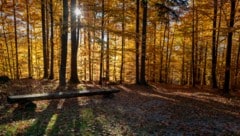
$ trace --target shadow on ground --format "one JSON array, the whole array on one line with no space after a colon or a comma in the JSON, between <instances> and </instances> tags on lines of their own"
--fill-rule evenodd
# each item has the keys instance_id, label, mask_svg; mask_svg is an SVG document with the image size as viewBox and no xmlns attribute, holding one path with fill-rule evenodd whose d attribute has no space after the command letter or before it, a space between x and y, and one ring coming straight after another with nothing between
<instances>
[{"instance_id":1,"label":"shadow on ground","mask_svg":"<svg viewBox=\"0 0 240 136\"><path fill-rule=\"evenodd\" d=\"M231 100L228 98L218 98L219 96L203 93L190 92L188 93L162 91L165 88L155 88L148 86L124 85L114 86L122 90L120 93L116 94L114 98L110 99L103 98L102 96L84 97L34 102L38 105L35 111L17 111L13 112L16 106L11 106L0 110L5 113L1 115L0 122L0 134L27 135L197 135L195 134L204 135L239 135L240 126L239 122L240 118L240 110L239 105L234 105L237 101ZM211 97L215 97L224 101L217 101ZM11 128L14 124L16 127Z\"/></svg>"}]
</instances>

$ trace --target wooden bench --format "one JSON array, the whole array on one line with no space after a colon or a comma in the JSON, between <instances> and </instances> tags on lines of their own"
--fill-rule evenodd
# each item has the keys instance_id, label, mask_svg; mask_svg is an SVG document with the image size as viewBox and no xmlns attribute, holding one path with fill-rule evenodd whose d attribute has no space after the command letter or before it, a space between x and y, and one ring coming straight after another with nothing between
<instances>
[{"instance_id":1,"label":"wooden bench","mask_svg":"<svg viewBox=\"0 0 240 136\"><path fill-rule=\"evenodd\" d=\"M7 99L8 103L12 104L17 103L22 107L24 107L24 109L27 105L31 105L33 104L32 101L44 100L59 99L73 98L76 97L87 96L102 95L106 98L112 98L114 93L117 93L121 90L113 89L102 90L98 89L100 90L86 90L76 91L60 92L50 93L34 94L20 95L16 95L8 96Z\"/></svg>"}]
</instances>

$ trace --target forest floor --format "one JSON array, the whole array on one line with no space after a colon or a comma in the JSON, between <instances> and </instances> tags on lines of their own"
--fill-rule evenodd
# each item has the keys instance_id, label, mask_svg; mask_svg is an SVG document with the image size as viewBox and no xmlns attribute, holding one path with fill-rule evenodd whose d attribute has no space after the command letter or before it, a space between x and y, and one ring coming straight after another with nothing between
<instances>
[{"instance_id":1,"label":"forest floor","mask_svg":"<svg viewBox=\"0 0 240 136\"><path fill-rule=\"evenodd\" d=\"M20 81L14 81L0 86L1 93L0 116L0 135L84 135L82 136L99 135L105 136L112 135L125 136L144 135L148 136L153 135L213 135L240 135L240 91L228 96L224 96L213 90L191 88L178 86L159 84L151 84L150 86L128 85L118 85L112 86L121 90L115 97L111 99L103 98L102 96L82 97L67 99L62 99L35 101L36 109L31 111L17 108L17 104L7 104L5 93L10 94L23 94L32 93L53 92L57 90L57 81L22 80ZM84 89L89 89L98 88L99 86L92 84L84 83L76 86L72 86L62 89L68 92L71 88Z\"/></svg>"}]
</instances>

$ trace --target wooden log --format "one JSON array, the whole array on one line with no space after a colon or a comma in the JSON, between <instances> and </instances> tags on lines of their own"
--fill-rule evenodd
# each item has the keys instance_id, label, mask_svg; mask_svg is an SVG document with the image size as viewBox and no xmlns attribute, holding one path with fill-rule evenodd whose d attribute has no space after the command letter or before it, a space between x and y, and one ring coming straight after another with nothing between
<instances>
[{"instance_id":1,"label":"wooden log","mask_svg":"<svg viewBox=\"0 0 240 136\"><path fill-rule=\"evenodd\" d=\"M63 99L69 98L85 96L102 95L106 96L110 96L114 93L116 93L120 91L121 90L114 89L111 89L107 90L94 90L88 91L90 90L74 91L64 92L48 93L38 94L20 95L16 95L8 96L7 99L8 103L12 104L15 103L22 103L32 101L44 100L55 99L60 99L65 98Z\"/></svg>"}]
</instances>

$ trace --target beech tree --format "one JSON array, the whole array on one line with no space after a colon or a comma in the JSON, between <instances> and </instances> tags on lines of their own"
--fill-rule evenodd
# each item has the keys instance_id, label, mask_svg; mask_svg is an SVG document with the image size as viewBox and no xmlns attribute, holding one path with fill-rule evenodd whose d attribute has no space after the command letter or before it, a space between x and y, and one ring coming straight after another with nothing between
<instances>
[{"instance_id":1,"label":"beech tree","mask_svg":"<svg viewBox=\"0 0 240 136\"><path fill-rule=\"evenodd\" d=\"M76 26L77 26L76 23L76 16L75 12L76 8L76 0L71 0L71 71L70 82L73 83L79 83L77 67L77 57L78 49L76 29L77 29Z\"/></svg>"},{"instance_id":2,"label":"beech tree","mask_svg":"<svg viewBox=\"0 0 240 136\"><path fill-rule=\"evenodd\" d=\"M62 24L61 35L61 57L60 70L59 75L60 81L60 85L62 86L66 85L66 69L67 55L67 51L68 35L68 0L64 0L62 1L63 3L62 2L63 10Z\"/></svg>"},{"instance_id":3,"label":"beech tree","mask_svg":"<svg viewBox=\"0 0 240 136\"><path fill-rule=\"evenodd\" d=\"M231 8L230 13L229 24L228 29L227 44L226 61L225 73L224 86L224 91L225 93L229 93L230 87L230 77L231 63L232 47L233 30L234 24L235 22L236 2L239 2L236 0L231 0L230 3L231 6L229 7Z\"/></svg>"}]
</instances>

